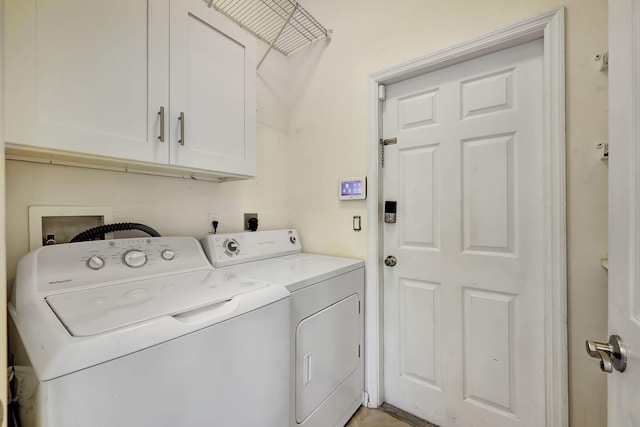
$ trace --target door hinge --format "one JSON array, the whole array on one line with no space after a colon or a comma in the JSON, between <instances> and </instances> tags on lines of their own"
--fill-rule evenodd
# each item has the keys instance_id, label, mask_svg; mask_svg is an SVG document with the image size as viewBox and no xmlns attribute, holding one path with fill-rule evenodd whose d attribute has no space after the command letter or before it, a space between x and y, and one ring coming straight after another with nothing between
<instances>
[{"instance_id":1,"label":"door hinge","mask_svg":"<svg viewBox=\"0 0 640 427\"><path fill-rule=\"evenodd\" d=\"M392 145L397 144L397 138L389 138L387 139L379 139L379 142L381 146L381 167L384 167L384 147L388 145Z\"/></svg>"},{"instance_id":2,"label":"door hinge","mask_svg":"<svg viewBox=\"0 0 640 427\"><path fill-rule=\"evenodd\" d=\"M385 86L381 84L381 85L378 86L378 99L381 101L385 101L386 99L386 86Z\"/></svg>"}]
</instances>

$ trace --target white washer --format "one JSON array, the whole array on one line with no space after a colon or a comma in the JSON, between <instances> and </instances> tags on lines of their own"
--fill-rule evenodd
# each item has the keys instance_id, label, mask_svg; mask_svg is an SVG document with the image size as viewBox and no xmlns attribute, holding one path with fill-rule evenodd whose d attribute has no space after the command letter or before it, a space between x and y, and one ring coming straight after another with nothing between
<instances>
[{"instance_id":1,"label":"white washer","mask_svg":"<svg viewBox=\"0 0 640 427\"><path fill-rule=\"evenodd\" d=\"M271 286L265 282L212 269L196 239L185 237L165 237L96 241L44 247L25 255L19 263L9 311L38 379L36 426L42 427L98 427L133 426L140 427L263 426L282 427L289 422L289 353L289 309L288 292L280 286Z\"/></svg>"},{"instance_id":2,"label":"white washer","mask_svg":"<svg viewBox=\"0 0 640 427\"><path fill-rule=\"evenodd\" d=\"M223 271L240 274L286 287L291 293L291 386L290 390L291 410L289 426L320 427L343 426L363 402L364 378L364 313L364 262L359 260L302 253L302 247L297 231L291 229L243 233L210 235L201 240L207 254L213 265Z\"/></svg>"}]
</instances>

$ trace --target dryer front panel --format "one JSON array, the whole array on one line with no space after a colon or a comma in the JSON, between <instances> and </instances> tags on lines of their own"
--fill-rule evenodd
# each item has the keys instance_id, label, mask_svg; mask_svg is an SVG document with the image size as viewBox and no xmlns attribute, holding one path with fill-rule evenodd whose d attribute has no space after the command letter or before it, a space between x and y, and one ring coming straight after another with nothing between
<instances>
[{"instance_id":1,"label":"dryer front panel","mask_svg":"<svg viewBox=\"0 0 640 427\"><path fill-rule=\"evenodd\" d=\"M296 332L296 359L295 392L296 423L303 423L307 417L336 391L357 369L360 361L359 334L359 298L357 294L353 294L306 318L299 323Z\"/></svg>"}]
</instances>

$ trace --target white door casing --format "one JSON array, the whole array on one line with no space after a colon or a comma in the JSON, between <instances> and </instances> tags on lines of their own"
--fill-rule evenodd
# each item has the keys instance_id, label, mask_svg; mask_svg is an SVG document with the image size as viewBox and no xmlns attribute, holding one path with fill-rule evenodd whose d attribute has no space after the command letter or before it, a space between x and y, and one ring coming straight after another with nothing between
<instances>
[{"instance_id":1,"label":"white door casing","mask_svg":"<svg viewBox=\"0 0 640 427\"><path fill-rule=\"evenodd\" d=\"M0 277L6 277L6 186L4 152L0 156ZM4 4L0 4L0 117L3 117L4 107L4 73L3 69L4 45ZM7 353L8 355L7 324L7 310L3 310L0 314L0 355L0 366L8 366ZM4 381L0 387L0 425L5 427L9 424L6 416L7 408L8 381ZM0 292L0 306L6 307L7 301L7 288ZM0 120L0 141L4 141L4 124Z\"/></svg>"},{"instance_id":2,"label":"white door casing","mask_svg":"<svg viewBox=\"0 0 640 427\"><path fill-rule=\"evenodd\" d=\"M640 426L640 335L640 117L640 6L639 2L634 0L609 1L609 143L609 306L608 325L609 333L620 336L628 353L628 363L625 372L612 371L608 378L608 426ZM605 342L607 337L586 337Z\"/></svg>"},{"instance_id":3,"label":"white door casing","mask_svg":"<svg viewBox=\"0 0 640 427\"><path fill-rule=\"evenodd\" d=\"M382 273L382 231L380 155L378 140L381 134L381 104L378 100L378 85L390 84L533 40L541 37L544 45L543 62L543 95L544 151L543 161L544 179L543 199L546 206L543 219L544 275L545 353L544 358L546 426L566 426L568 422L567 392L566 313L566 262L564 130L564 10L560 8L531 18L504 29L371 75L369 81L368 165L369 189L368 209L371 220L368 229L372 244L368 249L366 310L367 316L367 362L366 403L372 407L379 406L385 399L382 372Z\"/></svg>"}]
</instances>

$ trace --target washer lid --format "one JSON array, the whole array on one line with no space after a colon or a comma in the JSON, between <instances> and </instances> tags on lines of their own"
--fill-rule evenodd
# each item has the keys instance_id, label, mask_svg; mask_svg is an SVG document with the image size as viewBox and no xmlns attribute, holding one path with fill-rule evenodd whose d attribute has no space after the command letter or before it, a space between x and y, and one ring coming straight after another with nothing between
<instances>
[{"instance_id":1,"label":"washer lid","mask_svg":"<svg viewBox=\"0 0 640 427\"><path fill-rule=\"evenodd\" d=\"M230 300L237 295L266 287L267 283L238 276L232 273L207 269L194 272L167 276L147 280L130 282L71 292L50 295L44 298L71 335L78 337L95 335L162 316L173 316L202 307Z\"/></svg>"}]
</instances>

